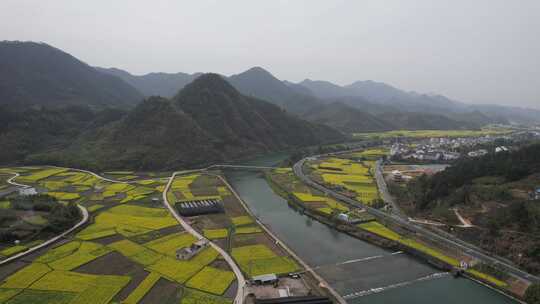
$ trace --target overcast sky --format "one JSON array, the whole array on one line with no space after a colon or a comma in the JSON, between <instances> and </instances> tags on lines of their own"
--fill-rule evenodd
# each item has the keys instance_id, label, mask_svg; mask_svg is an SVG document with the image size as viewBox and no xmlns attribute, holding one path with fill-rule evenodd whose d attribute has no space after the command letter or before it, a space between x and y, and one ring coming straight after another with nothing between
<instances>
[{"instance_id":1,"label":"overcast sky","mask_svg":"<svg viewBox=\"0 0 540 304\"><path fill-rule=\"evenodd\" d=\"M461 101L479 103L497 103L540 108L540 0L424 0L369 1L267 0L166 1L104 0L79 1L69 0L0 0L0 39L42 41L59 48L92 65L119 68L138 74L158 71L169 72L216 72L229 75L240 72L254 66L262 66L281 79L300 81L306 78L327 80L340 84L369 79L384 82L406 90L440 93Z\"/></svg>"}]
</instances>

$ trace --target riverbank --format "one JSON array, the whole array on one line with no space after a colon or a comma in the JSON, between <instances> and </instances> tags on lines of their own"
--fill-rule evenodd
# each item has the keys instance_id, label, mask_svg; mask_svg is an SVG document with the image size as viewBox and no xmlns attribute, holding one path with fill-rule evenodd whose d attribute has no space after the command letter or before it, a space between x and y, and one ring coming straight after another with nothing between
<instances>
[{"instance_id":1,"label":"riverbank","mask_svg":"<svg viewBox=\"0 0 540 304\"><path fill-rule=\"evenodd\" d=\"M338 221L334 219L329 218L327 214L306 207L304 203L289 193L277 183L273 181L270 174L265 174L265 178L273 190L287 201L291 207L298 210L303 214L331 228L355 238L369 243L378 247L386 249L393 252L405 252L423 262L426 262L438 269L444 271L451 271L453 267L451 264L439 260L418 250L403 245L398 242L387 239L378 235Z\"/></svg>"},{"instance_id":2,"label":"riverbank","mask_svg":"<svg viewBox=\"0 0 540 304\"><path fill-rule=\"evenodd\" d=\"M275 241L277 245L290 254L312 277L314 279L318 282L318 286L324 289L324 293L328 295L335 302L342 304L346 304L346 301L319 275L304 261L291 249L283 242L265 225L255 216L249 207L238 194L235 190L227 181L227 180L220 175L216 175L229 189L240 203L245 210L266 233Z\"/></svg>"},{"instance_id":3,"label":"riverbank","mask_svg":"<svg viewBox=\"0 0 540 304\"><path fill-rule=\"evenodd\" d=\"M273 191L260 172L249 172L229 171L226 175L228 181L260 220L314 269L342 296L358 295L345 300L350 304L373 304L382 303L386 304L403 303L430 304L436 298L439 304L470 303L511 304L516 302L500 294L473 281L462 278L454 279L451 275L440 276L435 274L441 273L427 263L402 252L387 250L341 232L310 217L291 207L287 201ZM262 160L255 165L269 165Z\"/></svg>"},{"instance_id":4,"label":"riverbank","mask_svg":"<svg viewBox=\"0 0 540 304\"><path fill-rule=\"evenodd\" d=\"M313 189L307 190L305 185L300 185L291 173L291 179L281 180L281 184L271 177L281 174L287 174L287 172L279 172L275 170L265 176L267 180L276 193L307 215L330 227L356 238L387 249L403 251L420 260L426 262L443 271L452 271L458 274L465 272L460 267L461 261L467 258L451 248L441 248L439 244L434 244L429 240L422 238L410 231L406 231L392 223L383 223L392 229L391 230L375 222L378 226L359 224L361 225L353 225L338 219L345 213L351 215L355 213L338 209L331 213L325 212L320 212L321 208L312 208L318 204L312 201L308 202L303 201L298 198L298 192L303 193L308 200L318 200L327 199L324 194ZM509 288L509 284L475 269L464 270L471 276L494 288L502 291L513 298L522 296L514 293Z\"/></svg>"}]
</instances>

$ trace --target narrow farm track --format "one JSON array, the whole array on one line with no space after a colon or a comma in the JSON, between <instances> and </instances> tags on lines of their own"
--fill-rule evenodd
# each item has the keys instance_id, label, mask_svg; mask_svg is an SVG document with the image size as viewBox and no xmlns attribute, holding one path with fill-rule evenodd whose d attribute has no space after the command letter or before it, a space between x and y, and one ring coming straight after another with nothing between
<instances>
[{"instance_id":1,"label":"narrow farm track","mask_svg":"<svg viewBox=\"0 0 540 304\"><path fill-rule=\"evenodd\" d=\"M30 248L25 251L10 257L1 261L0 260L0 265L3 265L18 259L40 249L48 246L54 243L63 238L83 225L87 222L89 218L89 214L86 208L78 204L76 205L80 210L83 217L78 223L71 228L57 236L54 237L40 244ZM8 183L15 186L23 188L28 188L31 186L17 183L12 180L20 176L17 172L14 176L7 180Z\"/></svg>"},{"instance_id":2,"label":"narrow farm track","mask_svg":"<svg viewBox=\"0 0 540 304\"><path fill-rule=\"evenodd\" d=\"M20 176L20 174L15 172L10 173L15 175L13 176L7 180L7 183L12 184L10 185L16 186L22 188L29 188L30 186L28 185L20 184L13 181L16 178Z\"/></svg>"},{"instance_id":3,"label":"narrow farm track","mask_svg":"<svg viewBox=\"0 0 540 304\"><path fill-rule=\"evenodd\" d=\"M235 304L239 304L243 303L244 295L244 288L246 284L246 281L240 269L229 254L213 242L208 240L210 245L223 257L233 271L237 279L238 287L236 296L234 302ZM162 194L163 196L163 203L170 212L184 229L185 230L199 240L206 239L198 232L185 221L176 211L172 205L168 202L167 193L174 179L179 172L174 172L170 178Z\"/></svg>"},{"instance_id":4,"label":"narrow farm track","mask_svg":"<svg viewBox=\"0 0 540 304\"><path fill-rule=\"evenodd\" d=\"M471 222L467 219L466 219L460 214L458 209L456 208L453 209L453 210L456 216L462 224L461 227L466 228L474 227Z\"/></svg>"}]
</instances>

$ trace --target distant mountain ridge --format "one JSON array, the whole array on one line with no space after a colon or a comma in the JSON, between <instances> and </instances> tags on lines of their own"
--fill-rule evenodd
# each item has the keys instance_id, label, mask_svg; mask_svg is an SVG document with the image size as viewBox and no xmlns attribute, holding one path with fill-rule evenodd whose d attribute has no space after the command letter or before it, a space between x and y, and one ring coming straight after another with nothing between
<instances>
[{"instance_id":1,"label":"distant mountain ridge","mask_svg":"<svg viewBox=\"0 0 540 304\"><path fill-rule=\"evenodd\" d=\"M5 126L0 123L0 143L16 149L1 152L0 162L5 163L56 164L92 168L171 169L207 165L214 162L222 162L255 154L313 145L343 141L347 137L330 127L306 121L287 113L277 106L265 101L243 95L217 74L204 74L188 85L173 98L151 97L140 103L130 111L114 115L107 113L96 113L82 109L77 110L82 119L76 119L66 108L50 111L46 109L32 110L22 113L0 110L10 118ZM56 122L53 128L35 128L45 123L44 119ZM14 146L19 135L26 140ZM52 136L56 130L66 130L56 137Z\"/></svg>"},{"instance_id":2,"label":"distant mountain ridge","mask_svg":"<svg viewBox=\"0 0 540 304\"><path fill-rule=\"evenodd\" d=\"M170 98L179 92L178 91L201 75L202 73L187 74L185 73L151 73L139 76L137 75L133 75L123 70L115 68L105 68L95 67L98 71L116 76L120 78L140 91L145 97L156 96L160 96Z\"/></svg>"},{"instance_id":3,"label":"distant mountain ridge","mask_svg":"<svg viewBox=\"0 0 540 304\"><path fill-rule=\"evenodd\" d=\"M272 102L290 112L300 116L307 115L313 117L313 109L324 109L321 105L340 102L371 114L394 113L422 113L424 117L431 115L445 117L445 125L457 125L463 127L474 127L492 123L532 123L540 121L540 111L532 109L522 109L503 106L471 105L452 100L442 95L407 92L386 84L369 80L365 81L358 81L346 86L340 86L327 81L313 80L307 79L298 83L280 80L261 67L255 67L229 77L223 76L238 90L245 95L252 96ZM148 96L152 95L169 96L176 86L178 90L185 86L196 74L164 74L154 73L141 76L131 76L139 79L139 84L124 77L118 71L114 73L142 91ZM155 89L160 86L151 86L156 90L149 92L144 88L150 84L143 84L148 76L158 74L164 78L170 78L166 82L172 85L165 90ZM432 124L425 124L426 128L437 128ZM181 78L181 81L174 82L172 78Z\"/></svg>"},{"instance_id":4,"label":"distant mountain ridge","mask_svg":"<svg viewBox=\"0 0 540 304\"><path fill-rule=\"evenodd\" d=\"M0 46L0 104L7 104L13 107L38 106L86 105L92 107L130 107L141 101L144 97L137 90L120 79L110 75L99 72L85 63L62 51L46 44L33 42L1 41Z\"/></svg>"},{"instance_id":5,"label":"distant mountain ridge","mask_svg":"<svg viewBox=\"0 0 540 304\"><path fill-rule=\"evenodd\" d=\"M475 128L492 123L539 123L540 111L501 106L483 105L468 105L437 95L406 92L386 84L373 81L358 81L346 86L340 86L327 81L317 81L307 80L297 83L280 80L261 67L255 67L229 77L223 76L231 85L244 95L268 101L296 116L314 121L325 121L326 125L349 131L361 132L381 129L378 119L384 121L386 128L418 129ZM68 105L81 105L96 109L111 107L127 109L134 106L145 97L160 96L171 98L180 90L195 80L201 74L171 73L153 73L137 76L115 68L106 69L91 67L70 55L48 45L30 42L1 42L0 75L0 103L18 107L60 107ZM324 106L337 102L355 108L347 113L343 105L333 109Z\"/></svg>"}]
</instances>

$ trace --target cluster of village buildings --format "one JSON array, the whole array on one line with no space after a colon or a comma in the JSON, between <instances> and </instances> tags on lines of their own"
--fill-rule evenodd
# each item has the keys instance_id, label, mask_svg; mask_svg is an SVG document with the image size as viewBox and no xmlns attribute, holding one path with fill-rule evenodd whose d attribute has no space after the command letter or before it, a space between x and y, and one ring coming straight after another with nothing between
<instances>
[{"instance_id":1,"label":"cluster of village buildings","mask_svg":"<svg viewBox=\"0 0 540 304\"><path fill-rule=\"evenodd\" d=\"M480 137L448 138L444 137L440 138L433 138L422 140L415 145L411 145L406 143L394 143L391 148L390 155L393 159L413 160L422 161L450 161L458 159L463 156L458 150L463 151L479 145L490 143L497 139L510 139L510 136L501 136L495 137L487 135ZM480 149L467 152L466 155L470 157L478 157L486 155L489 151L485 149ZM494 151L496 153L508 151L507 146L497 146Z\"/></svg>"}]
</instances>

